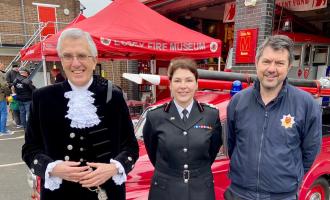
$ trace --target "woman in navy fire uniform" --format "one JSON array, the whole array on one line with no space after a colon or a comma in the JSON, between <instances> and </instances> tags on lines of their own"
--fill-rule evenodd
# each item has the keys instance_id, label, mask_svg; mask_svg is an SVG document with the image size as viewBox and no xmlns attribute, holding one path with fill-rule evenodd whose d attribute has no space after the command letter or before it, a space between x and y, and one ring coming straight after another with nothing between
<instances>
[{"instance_id":1,"label":"woman in navy fire uniform","mask_svg":"<svg viewBox=\"0 0 330 200\"><path fill-rule=\"evenodd\" d=\"M215 200L213 177L211 167L222 144L221 131L222 129L219 117L219 111L213 106L201 103L194 99L194 95L198 88L197 78L198 80L197 65L193 60L185 58L178 58L172 60L168 70L168 75L170 82L170 88L173 99L169 102L153 108L147 113L146 122L143 131L143 135L146 148L149 157L155 169L149 193L149 200Z\"/></svg>"}]
</instances>

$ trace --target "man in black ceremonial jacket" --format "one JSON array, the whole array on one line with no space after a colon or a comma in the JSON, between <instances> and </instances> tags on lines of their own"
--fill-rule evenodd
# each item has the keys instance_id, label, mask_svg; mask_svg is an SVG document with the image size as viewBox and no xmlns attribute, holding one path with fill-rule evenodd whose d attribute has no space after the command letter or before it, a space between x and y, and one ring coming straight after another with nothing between
<instances>
[{"instance_id":1,"label":"man in black ceremonial jacket","mask_svg":"<svg viewBox=\"0 0 330 200\"><path fill-rule=\"evenodd\" d=\"M126 176L133 168L138 156L138 146L127 107L120 89L101 77L92 75L97 62L97 49L89 34L79 29L68 29L62 32L58 42L57 49L67 80L59 84L49 86L36 90L33 95L30 115L25 135L25 143L22 148L22 157L33 173L41 177L41 200L62 200L66 199L89 200L103 199L114 200L125 200L125 186Z\"/></svg>"}]
</instances>

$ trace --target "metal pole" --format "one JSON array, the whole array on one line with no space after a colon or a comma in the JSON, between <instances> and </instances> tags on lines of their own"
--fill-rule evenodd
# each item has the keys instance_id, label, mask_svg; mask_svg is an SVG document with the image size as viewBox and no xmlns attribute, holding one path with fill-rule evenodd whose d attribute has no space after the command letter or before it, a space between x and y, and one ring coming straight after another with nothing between
<instances>
[{"instance_id":1,"label":"metal pole","mask_svg":"<svg viewBox=\"0 0 330 200\"><path fill-rule=\"evenodd\" d=\"M110 63L111 61L112 73L112 80L114 84L115 82L115 75L114 72L115 74L114 69L114 63L113 62L115 61L111 60Z\"/></svg>"},{"instance_id":2,"label":"metal pole","mask_svg":"<svg viewBox=\"0 0 330 200\"><path fill-rule=\"evenodd\" d=\"M154 60L150 60L151 74L156 74L156 60L152 59ZM156 86L154 85L152 85L151 88L153 103L156 101Z\"/></svg>"},{"instance_id":3,"label":"metal pole","mask_svg":"<svg viewBox=\"0 0 330 200\"><path fill-rule=\"evenodd\" d=\"M25 14L25 9L24 11L25 7L24 4L24 0L21 0L21 12L23 24L23 29L25 37L24 39L24 43L26 43L27 38L26 34L27 35L26 19Z\"/></svg>"},{"instance_id":4,"label":"metal pole","mask_svg":"<svg viewBox=\"0 0 330 200\"><path fill-rule=\"evenodd\" d=\"M44 83L46 87L48 85L47 76L47 75L46 60L44 55L42 55L43 70Z\"/></svg>"}]
</instances>

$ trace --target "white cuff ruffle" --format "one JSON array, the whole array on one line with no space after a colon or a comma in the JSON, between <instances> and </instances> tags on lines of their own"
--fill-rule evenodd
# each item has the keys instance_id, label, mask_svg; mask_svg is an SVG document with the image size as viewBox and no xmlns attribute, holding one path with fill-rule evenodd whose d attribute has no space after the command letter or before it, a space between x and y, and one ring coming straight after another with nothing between
<instances>
[{"instance_id":1,"label":"white cuff ruffle","mask_svg":"<svg viewBox=\"0 0 330 200\"><path fill-rule=\"evenodd\" d=\"M73 128L87 128L92 127L99 124L100 123L100 119L98 117L96 113L97 109L93 104L95 100L95 99L91 96L95 94L87 90L77 90L73 91L65 92L64 96L69 99L68 106L69 108L65 117L71 119L71 124L69 125Z\"/></svg>"},{"instance_id":2,"label":"white cuff ruffle","mask_svg":"<svg viewBox=\"0 0 330 200\"><path fill-rule=\"evenodd\" d=\"M111 159L110 162L111 163L115 164L117 169L118 169L118 174L114 175L112 178L113 180L116 185L120 185L124 183L127 179L127 177L124 169L121 163L118 161Z\"/></svg>"},{"instance_id":3,"label":"white cuff ruffle","mask_svg":"<svg viewBox=\"0 0 330 200\"><path fill-rule=\"evenodd\" d=\"M63 162L62 160L59 160L52 162L48 164L46 169L45 176L45 181L44 186L45 188L50 190L53 191L60 188L61 182L62 184L62 179L58 177L52 176L50 176L50 173L56 165L57 164Z\"/></svg>"}]
</instances>

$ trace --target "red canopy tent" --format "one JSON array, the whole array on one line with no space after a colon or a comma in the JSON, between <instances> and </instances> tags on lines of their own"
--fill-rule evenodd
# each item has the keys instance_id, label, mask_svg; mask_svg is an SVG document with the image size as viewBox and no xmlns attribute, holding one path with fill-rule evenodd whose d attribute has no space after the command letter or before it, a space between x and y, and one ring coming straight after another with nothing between
<instances>
[{"instance_id":1,"label":"red canopy tent","mask_svg":"<svg viewBox=\"0 0 330 200\"><path fill-rule=\"evenodd\" d=\"M69 26L79 28L90 33L97 46L99 53L99 58L120 59L151 59L168 60L174 57L183 56L189 57L197 59L213 57L220 57L221 53L221 41L207 36L195 31L191 30L168 19L146 6L137 0L117 0L93 16L71 26ZM51 37L44 41L43 52L45 56L57 57L56 49L57 37Z\"/></svg>"},{"instance_id":2,"label":"red canopy tent","mask_svg":"<svg viewBox=\"0 0 330 200\"><path fill-rule=\"evenodd\" d=\"M44 42L47 41L49 39L56 41L59 37L61 33L63 30L59 32L58 31L55 35L51 35L43 41L37 43L27 48L23 49L20 50L21 58L21 60L26 61L41 61L43 55L47 57L46 58L47 61L51 61L58 60L58 56L56 55L50 55L46 56L45 52L43 46L43 45L47 44ZM86 18L84 15L80 14L64 28L66 29L72 27L74 24L86 19ZM56 49L56 44L55 46L55 51Z\"/></svg>"},{"instance_id":3,"label":"red canopy tent","mask_svg":"<svg viewBox=\"0 0 330 200\"><path fill-rule=\"evenodd\" d=\"M42 58L42 42L39 42L27 48L24 48L20 50L21 60L24 61L40 61Z\"/></svg>"}]
</instances>

